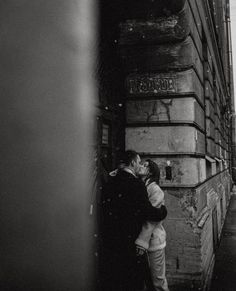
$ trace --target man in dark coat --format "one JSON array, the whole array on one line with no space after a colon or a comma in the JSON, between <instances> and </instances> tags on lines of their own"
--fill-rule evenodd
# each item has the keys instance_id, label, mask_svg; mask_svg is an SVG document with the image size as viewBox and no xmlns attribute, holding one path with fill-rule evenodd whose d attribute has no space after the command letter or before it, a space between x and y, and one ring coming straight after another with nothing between
<instances>
[{"instance_id":1,"label":"man in dark coat","mask_svg":"<svg viewBox=\"0 0 236 291\"><path fill-rule=\"evenodd\" d=\"M104 220L103 231L103 242L105 261L104 265L105 273L105 281L103 289L107 291L136 291L141 289L147 269L146 263L145 252L139 249L135 246L135 241L141 230L142 224L146 221L161 221L166 217L167 213L165 206L158 208L153 207L149 201L147 191L143 182L137 178L141 165L141 160L138 154L134 151L125 151L123 159L124 164L124 168L118 171L116 175L110 179L104 190L103 201L102 200Z\"/></svg>"}]
</instances>

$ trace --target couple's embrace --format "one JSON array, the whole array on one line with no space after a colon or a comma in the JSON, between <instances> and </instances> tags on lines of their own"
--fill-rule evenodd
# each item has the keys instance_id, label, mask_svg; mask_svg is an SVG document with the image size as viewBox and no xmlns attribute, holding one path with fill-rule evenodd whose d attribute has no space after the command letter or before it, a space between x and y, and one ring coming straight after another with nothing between
<instances>
[{"instance_id":1,"label":"couple's embrace","mask_svg":"<svg viewBox=\"0 0 236 291\"><path fill-rule=\"evenodd\" d=\"M158 185L160 173L158 166L153 161L147 160L143 165L139 156L135 151L126 151L123 156L122 163L119 170L111 173L112 176L105 188L102 202L103 214L103 244L104 248L103 283L103 290L131 291L148 290L168 290L165 274L165 256L164 252L166 241L165 242L166 234L161 222L165 218L167 214L166 208L163 204L164 198L164 194Z\"/></svg>"}]
</instances>

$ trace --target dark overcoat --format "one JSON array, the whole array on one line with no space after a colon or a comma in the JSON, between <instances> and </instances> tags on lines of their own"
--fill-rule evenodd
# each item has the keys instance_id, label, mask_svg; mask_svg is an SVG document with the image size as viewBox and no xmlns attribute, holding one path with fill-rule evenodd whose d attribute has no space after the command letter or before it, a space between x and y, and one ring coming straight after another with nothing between
<instances>
[{"instance_id":1,"label":"dark overcoat","mask_svg":"<svg viewBox=\"0 0 236 291\"><path fill-rule=\"evenodd\" d=\"M166 217L167 213L165 206L158 208L153 207L149 200L146 188L143 182L130 173L120 169L115 177L111 177L104 189L102 202L103 216L103 245L106 255L106 264L109 260L110 265L108 264L106 269L111 275L115 273L117 281L115 284L115 290L133 290L132 287L138 279L134 267L136 263L135 252L135 241L139 234L143 223L148 220L151 221L158 221L162 220ZM124 284L131 284L131 287L127 287L118 288L118 281L123 281ZM113 275L110 280L114 283L115 279ZM111 286L107 289L114 290Z\"/></svg>"}]
</instances>

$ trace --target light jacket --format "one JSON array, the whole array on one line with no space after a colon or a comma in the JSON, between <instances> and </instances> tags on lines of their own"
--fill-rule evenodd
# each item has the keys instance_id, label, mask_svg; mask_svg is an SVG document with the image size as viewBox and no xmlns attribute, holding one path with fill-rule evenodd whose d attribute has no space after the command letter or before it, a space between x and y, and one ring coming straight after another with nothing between
<instances>
[{"instance_id":1,"label":"light jacket","mask_svg":"<svg viewBox=\"0 0 236 291\"><path fill-rule=\"evenodd\" d=\"M137 239L136 238L135 244L136 244L148 250L149 251L155 251L161 249L163 249L166 245L166 233L164 228L162 224L162 222L154 222L148 221L143 224L142 229ZM154 207L159 208L164 202L164 193L161 189L157 184L156 182L151 182L153 183L148 184L148 180L146 183L148 195L149 200Z\"/></svg>"}]
</instances>

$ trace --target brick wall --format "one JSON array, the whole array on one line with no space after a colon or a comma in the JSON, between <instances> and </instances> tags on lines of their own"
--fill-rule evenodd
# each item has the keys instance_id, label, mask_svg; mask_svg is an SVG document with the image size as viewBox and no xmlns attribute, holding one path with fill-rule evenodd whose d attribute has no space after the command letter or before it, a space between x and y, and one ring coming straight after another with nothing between
<instances>
[{"instance_id":1,"label":"brick wall","mask_svg":"<svg viewBox=\"0 0 236 291\"><path fill-rule=\"evenodd\" d=\"M182 284L186 287L196 289L200 286L204 286L207 277L212 269L212 264L214 261L214 245L213 230L215 226L218 230L218 239L223 225L228 200L225 194L230 188L230 177L227 171L217 175L200 186L195 189L185 189L173 190L165 189L165 199L168 210L168 217L164 223L167 233L166 261L169 286ZM217 225L213 226L213 210L216 209Z\"/></svg>"}]
</instances>

